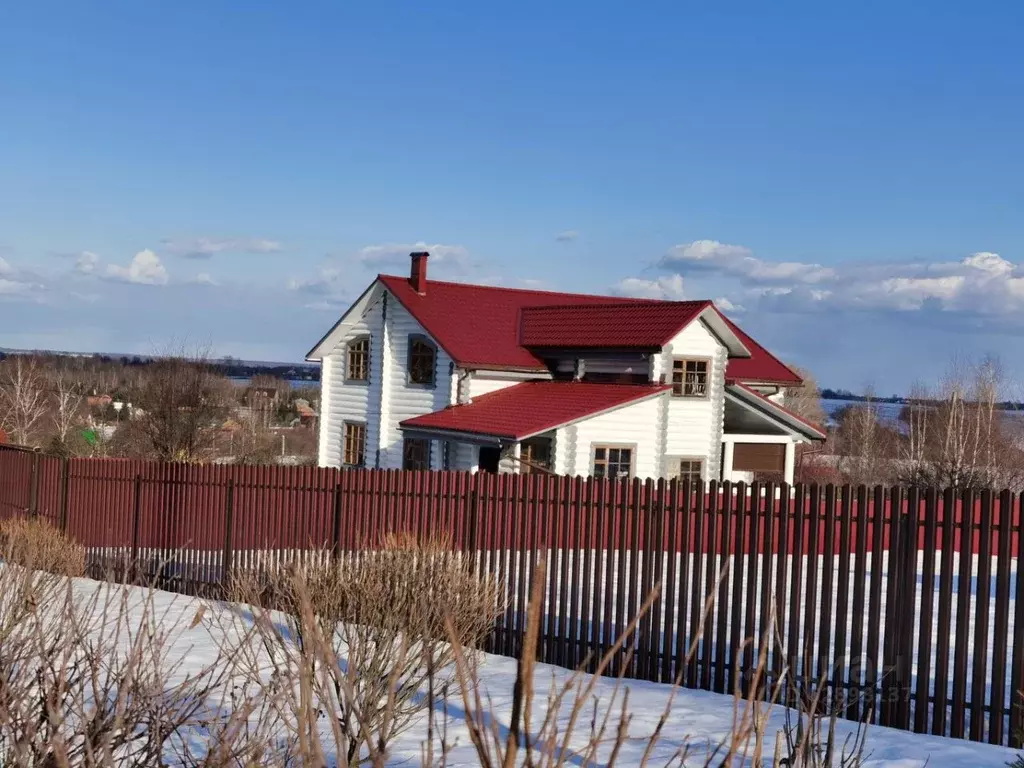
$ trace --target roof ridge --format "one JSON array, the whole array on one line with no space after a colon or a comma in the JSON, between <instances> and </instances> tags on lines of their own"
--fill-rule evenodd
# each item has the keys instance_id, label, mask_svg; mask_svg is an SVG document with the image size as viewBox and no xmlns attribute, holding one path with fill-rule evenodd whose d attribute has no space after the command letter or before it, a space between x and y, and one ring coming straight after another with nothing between
<instances>
[{"instance_id":1,"label":"roof ridge","mask_svg":"<svg viewBox=\"0 0 1024 768\"><path fill-rule=\"evenodd\" d=\"M606 302L593 302L596 306L604 303L623 302L650 303L656 304L675 303L657 299L653 299L618 297L605 294L571 292L546 289L524 288L511 287L445 280L438 280L431 278L426 285L436 284L506 292L527 293L552 296L578 297L610 300ZM379 273L376 277L408 281L408 276Z\"/></svg>"},{"instance_id":2,"label":"roof ridge","mask_svg":"<svg viewBox=\"0 0 1024 768\"><path fill-rule=\"evenodd\" d=\"M521 307L521 311L532 310L565 309L575 309L610 308L624 306L630 307L635 306L655 306L690 307L700 305L713 305L713 301L708 299L673 301L656 299L630 298L605 302L566 304L552 304ZM607 297L613 300L617 297Z\"/></svg>"}]
</instances>

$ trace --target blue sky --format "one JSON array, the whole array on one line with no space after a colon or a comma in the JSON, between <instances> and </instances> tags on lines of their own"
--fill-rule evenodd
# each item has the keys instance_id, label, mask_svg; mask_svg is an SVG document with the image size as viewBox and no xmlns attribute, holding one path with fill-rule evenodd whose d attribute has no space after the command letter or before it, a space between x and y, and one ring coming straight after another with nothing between
<instances>
[{"instance_id":1,"label":"blue sky","mask_svg":"<svg viewBox=\"0 0 1024 768\"><path fill-rule=\"evenodd\" d=\"M432 277L630 295L718 299L757 338L828 385L894 391L941 374L952 354L1000 353L1010 372L1023 374L1024 280L1024 51L1019 43L1024 7L1017 3L642 3L363 3L7 3L0 17L0 346L147 352L182 337L212 346L216 353L266 359L298 360L378 271L405 272L407 251L421 243L433 250Z\"/></svg>"}]
</instances>

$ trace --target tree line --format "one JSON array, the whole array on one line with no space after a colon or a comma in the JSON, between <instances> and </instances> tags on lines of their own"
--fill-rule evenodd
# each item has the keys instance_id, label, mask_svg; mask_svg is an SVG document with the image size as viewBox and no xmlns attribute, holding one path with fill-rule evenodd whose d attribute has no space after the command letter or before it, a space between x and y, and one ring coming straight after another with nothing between
<instances>
[{"instance_id":1,"label":"tree line","mask_svg":"<svg viewBox=\"0 0 1024 768\"><path fill-rule=\"evenodd\" d=\"M314 420L301 420L298 407L314 413L319 395L318 388L293 389L288 382L264 375L253 378L248 387L233 383L202 350L189 350L178 347L140 362L94 357L80 357L36 353L8 355L0 363L0 439L62 455L95 455L191 462L225 460L247 463L271 463L287 449L290 455L312 459L315 448ZM254 408L248 396L255 388L274 395ZM302 429L289 428L301 423Z\"/></svg>"}]
</instances>

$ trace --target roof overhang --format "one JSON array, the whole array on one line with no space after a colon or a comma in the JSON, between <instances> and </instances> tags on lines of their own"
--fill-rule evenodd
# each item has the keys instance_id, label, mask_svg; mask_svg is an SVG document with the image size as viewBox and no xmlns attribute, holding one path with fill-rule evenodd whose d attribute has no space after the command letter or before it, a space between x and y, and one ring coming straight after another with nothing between
<instances>
[{"instance_id":1,"label":"roof overhang","mask_svg":"<svg viewBox=\"0 0 1024 768\"><path fill-rule=\"evenodd\" d=\"M306 355L305 360L311 362L319 362L334 349L345 336L348 331L365 313L387 290L378 278L372 282L331 328Z\"/></svg>"},{"instance_id":2,"label":"roof overhang","mask_svg":"<svg viewBox=\"0 0 1024 768\"><path fill-rule=\"evenodd\" d=\"M827 435L822 429L798 416L782 406L741 383L732 383L726 385L725 396L727 400L760 415L791 435L806 441L821 441L826 439Z\"/></svg>"},{"instance_id":3,"label":"roof overhang","mask_svg":"<svg viewBox=\"0 0 1024 768\"><path fill-rule=\"evenodd\" d=\"M734 358L749 358L753 354L713 305L708 305L697 317L720 342L727 348L729 357Z\"/></svg>"}]
</instances>

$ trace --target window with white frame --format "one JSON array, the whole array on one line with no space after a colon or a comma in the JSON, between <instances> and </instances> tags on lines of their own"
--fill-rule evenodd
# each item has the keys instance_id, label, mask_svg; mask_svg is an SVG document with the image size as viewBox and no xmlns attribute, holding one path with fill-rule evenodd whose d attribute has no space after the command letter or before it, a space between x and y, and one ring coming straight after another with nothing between
<instances>
[{"instance_id":1,"label":"window with white frame","mask_svg":"<svg viewBox=\"0 0 1024 768\"><path fill-rule=\"evenodd\" d=\"M597 478L620 479L632 477L634 472L635 446L611 445L595 445L593 451L593 476Z\"/></svg>"},{"instance_id":2,"label":"window with white frame","mask_svg":"<svg viewBox=\"0 0 1024 768\"><path fill-rule=\"evenodd\" d=\"M672 384L674 397L690 397L699 398L706 397L708 393L708 383L710 364L707 359L698 359L677 358L673 361Z\"/></svg>"}]
</instances>

